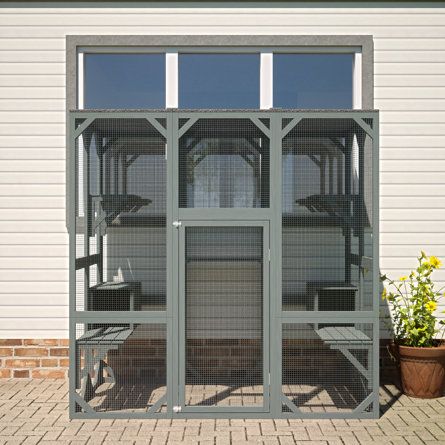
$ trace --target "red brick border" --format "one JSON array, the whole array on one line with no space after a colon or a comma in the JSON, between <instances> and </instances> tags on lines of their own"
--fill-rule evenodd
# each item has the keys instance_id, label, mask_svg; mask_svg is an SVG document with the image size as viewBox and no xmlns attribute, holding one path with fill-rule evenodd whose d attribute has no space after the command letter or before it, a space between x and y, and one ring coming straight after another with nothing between
<instances>
[{"instance_id":1,"label":"red brick border","mask_svg":"<svg viewBox=\"0 0 445 445\"><path fill-rule=\"evenodd\" d=\"M0 339L0 378L30 378L39 379L48 378L63 379L67 378L68 368L69 343L67 339Z\"/></svg>"},{"instance_id":2,"label":"red brick border","mask_svg":"<svg viewBox=\"0 0 445 445\"><path fill-rule=\"evenodd\" d=\"M65 379L68 377L69 356L69 341L66 339L0 339L0 378L27 378L42 379L46 378ZM382 339L380 342L380 367L382 382L387 383L393 383L398 382L398 372L397 367L390 357L386 347L389 341ZM211 346L210 350L214 350L212 355L224 355L218 348L224 349L235 345L223 344L217 346L214 344L210 345L204 344L202 340L195 340L196 344L190 345L196 348L205 348L205 346Z\"/></svg>"}]
</instances>

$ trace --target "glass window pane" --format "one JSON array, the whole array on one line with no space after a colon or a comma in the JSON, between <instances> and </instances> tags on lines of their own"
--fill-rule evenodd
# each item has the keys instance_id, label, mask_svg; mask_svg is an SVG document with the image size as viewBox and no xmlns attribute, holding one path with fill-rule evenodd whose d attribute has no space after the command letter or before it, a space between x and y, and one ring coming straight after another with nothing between
<instances>
[{"instance_id":1,"label":"glass window pane","mask_svg":"<svg viewBox=\"0 0 445 445\"><path fill-rule=\"evenodd\" d=\"M84 59L85 72L84 77L84 107L88 109L112 109L161 108L165 108L165 54L85 54Z\"/></svg>"},{"instance_id":2,"label":"glass window pane","mask_svg":"<svg viewBox=\"0 0 445 445\"><path fill-rule=\"evenodd\" d=\"M274 54L274 98L273 103L275 108L325 109L352 109L353 87L353 54Z\"/></svg>"},{"instance_id":3,"label":"glass window pane","mask_svg":"<svg viewBox=\"0 0 445 445\"><path fill-rule=\"evenodd\" d=\"M230 109L259 108L260 74L260 54L180 54L179 59L179 108L204 109L208 108L217 109Z\"/></svg>"}]
</instances>

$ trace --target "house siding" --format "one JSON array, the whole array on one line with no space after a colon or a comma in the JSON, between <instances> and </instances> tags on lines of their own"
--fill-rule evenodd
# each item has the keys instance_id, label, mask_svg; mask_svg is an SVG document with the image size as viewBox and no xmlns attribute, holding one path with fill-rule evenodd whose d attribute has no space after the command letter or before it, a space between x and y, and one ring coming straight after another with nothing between
<instances>
[{"instance_id":1,"label":"house siding","mask_svg":"<svg viewBox=\"0 0 445 445\"><path fill-rule=\"evenodd\" d=\"M70 34L265 34L269 35L332 34L369 34L374 36L375 58L375 108L380 110L380 186L381 200L380 246L382 271L396 278L415 265L415 256L421 248L432 254L445 258L445 72L445 9L385 8L328 8L233 8L104 9L84 8L0 8L0 338L66 338L68 334L68 238L65 221L65 37ZM445 285L445 270L435 273L440 286Z\"/></svg>"}]
</instances>

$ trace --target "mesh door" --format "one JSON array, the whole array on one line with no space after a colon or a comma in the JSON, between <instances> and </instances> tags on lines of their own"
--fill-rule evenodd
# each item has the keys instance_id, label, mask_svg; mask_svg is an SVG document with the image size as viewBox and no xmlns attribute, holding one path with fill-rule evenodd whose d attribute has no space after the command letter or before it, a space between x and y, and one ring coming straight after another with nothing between
<instances>
[{"instance_id":1,"label":"mesh door","mask_svg":"<svg viewBox=\"0 0 445 445\"><path fill-rule=\"evenodd\" d=\"M263 406L263 310L263 227L186 227L185 249L186 337L186 349L185 404L191 406Z\"/></svg>"}]
</instances>

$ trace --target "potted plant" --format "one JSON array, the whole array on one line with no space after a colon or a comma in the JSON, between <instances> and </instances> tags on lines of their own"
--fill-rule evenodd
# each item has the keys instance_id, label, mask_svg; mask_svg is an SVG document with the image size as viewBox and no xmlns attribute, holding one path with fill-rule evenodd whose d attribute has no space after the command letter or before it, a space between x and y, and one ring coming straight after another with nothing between
<instances>
[{"instance_id":1,"label":"potted plant","mask_svg":"<svg viewBox=\"0 0 445 445\"><path fill-rule=\"evenodd\" d=\"M407 276L402 276L397 283L385 275L380 278L389 284L389 289L383 288L382 298L388 301L392 315L391 328L394 335L394 342L392 346L392 351L399 363L400 374L403 392L410 396L424 398L433 398L442 396L445 388L445 344L443 340L443 332L444 320L438 321L435 314L439 300L443 298L442 289L436 291L432 276L433 272L441 267L441 261L435 256L428 257L423 250L418 258L418 267ZM439 330L442 330L442 335L438 337Z\"/></svg>"}]
</instances>

